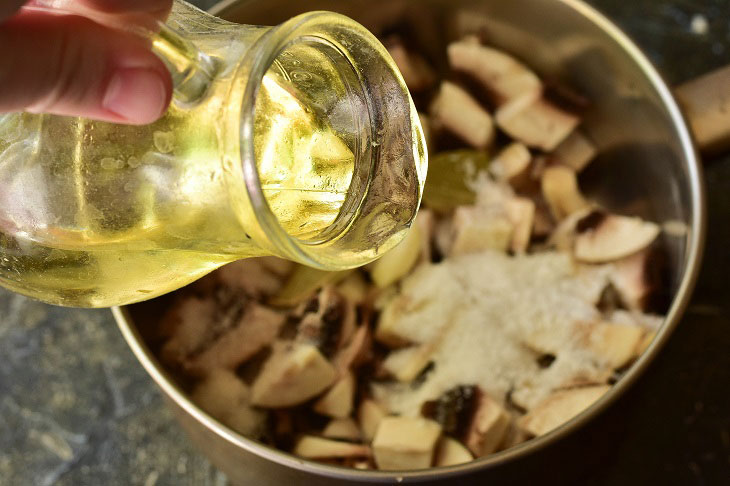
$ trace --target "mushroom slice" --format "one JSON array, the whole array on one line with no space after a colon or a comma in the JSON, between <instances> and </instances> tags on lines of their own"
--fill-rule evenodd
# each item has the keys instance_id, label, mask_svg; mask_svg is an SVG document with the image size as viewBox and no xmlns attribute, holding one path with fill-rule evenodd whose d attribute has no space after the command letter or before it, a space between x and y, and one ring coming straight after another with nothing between
<instances>
[{"instance_id":1,"label":"mushroom slice","mask_svg":"<svg viewBox=\"0 0 730 486\"><path fill-rule=\"evenodd\" d=\"M594 144L579 130L575 130L557 146L550 156L551 160L568 167L579 173L596 157L597 150Z\"/></svg>"},{"instance_id":2,"label":"mushroom slice","mask_svg":"<svg viewBox=\"0 0 730 486\"><path fill-rule=\"evenodd\" d=\"M393 376L399 381L408 383L415 379L428 364L432 354L434 346L430 343L392 351L386 358L383 363L383 367L389 374Z\"/></svg>"},{"instance_id":3,"label":"mushroom slice","mask_svg":"<svg viewBox=\"0 0 730 486\"><path fill-rule=\"evenodd\" d=\"M252 385L252 404L263 407L278 408L298 405L316 396L333 384L337 376L336 370L318 350L314 345L301 343L279 343L265 363Z\"/></svg>"},{"instance_id":4,"label":"mushroom slice","mask_svg":"<svg viewBox=\"0 0 730 486\"><path fill-rule=\"evenodd\" d=\"M490 172L498 181L507 182L514 186L519 186L525 183L529 176L532 156L529 150L524 144L517 142L513 142L498 153L493 159L489 168Z\"/></svg>"},{"instance_id":5,"label":"mushroom slice","mask_svg":"<svg viewBox=\"0 0 730 486\"><path fill-rule=\"evenodd\" d=\"M611 283L619 295L622 303L631 310L646 310L649 306L652 297L658 286L650 271L653 270L651 265L650 250L647 249L626 257L615 262L609 277Z\"/></svg>"},{"instance_id":6,"label":"mushroom slice","mask_svg":"<svg viewBox=\"0 0 730 486\"><path fill-rule=\"evenodd\" d=\"M448 466L466 463L472 461L473 457L469 450L462 444L458 441L449 437L442 437L437 445L434 461L434 466L439 467L444 466Z\"/></svg>"},{"instance_id":7,"label":"mushroom slice","mask_svg":"<svg viewBox=\"0 0 730 486\"><path fill-rule=\"evenodd\" d=\"M454 83L443 81L439 91L431 106L431 114L434 127L439 126L447 129L476 149L486 149L493 143L495 136L495 129L491 115L466 91Z\"/></svg>"},{"instance_id":8,"label":"mushroom slice","mask_svg":"<svg viewBox=\"0 0 730 486\"><path fill-rule=\"evenodd\" d=\"M477 402L475 411L465 439L465 444L476 457L487 455L495 451L503 440L510 424L510 416L501 405L484 392L480 392L477 398Z\"/></svg>"},{"instance_id":9,"label":"mushroom slice","mask_svg":"<svg viewBox=\"0 0 730 486\"><path fill-rule=\"evenodd\" d=\"M530 147L538 148L549 152L556 148L576 127L580 121L578 117L559 108L548 101L541 98L533 99L526 97L517 99L500 107L495 114L496 123L501 129L513 138Z\"/></svg>"},{"instance_id":10,"label":"mushroom slice","mask_svg":"<svg viewBox=\"0 0 730 486\"><path fill-rule=\"evenodd\" d=\"M645 331L640 326L621 324L617 324L601 322L590 325L582 331L585 333L583 339L588 349L614 369L621 368L630 362L635 356Z\"/></svg>"},{"instance_id":11,"label":"mushroom slice","mask_svg":"<svg viewBox=\"0 0 730 486\"><path fill-rule=\"evenodd\" d=\"M387 49L397 66L409 90L416 92L428 89L434 84L436 77L434 70L423 57L419 53L411 51L405 48L400 39L390 39L385 42Z\"/></svg>"},{"instance_id":12,"label":"mushroom slice","mask_svg":"<svg viewBox=\"0 0 730 486\"><path fill-rule=\"evenodd\" d=\"M386 253L368 267L372 279L376 286L380 288L386 287L396 282L409 273L416 264L419 258L421 250L421 228L417 221L412 226L405 238L395 247Z\"/></svg>"},{"instance_id":13,"label":"mushroom slice","mask_svg":"<svg viewBox=\"0 0 730 486\"><path fill-rule=\"evenodd\" d=\"M468 74L480 82L489 93L495 98L495 102L499 105L506 103L518 98L538 98L542 92L542 84L537 75L516 59L501 51L480 44L477 38L472 35L448 46L447 53L450 66L455 70Z\"/></svg>"},{"instance_id":14,"label":"mushroom slice","mask_svg":"<svg viewBox=\"0 0 730 486\"><path fill-rule=\"evenodd\" d=\"M530 433L537 436L547 433L568 421L586 409L599 399L610 389L610 384L593 386L556 391L541 402L524 416L518 420L518 424L524 429Z\"/></svg>"},{"instance_id":15,"label":"mushroom slice","mask_svg":"<svg viewBox=\"0 0 730 486\"><path fill-rule=\"evenodd\" d=\"M451 243L449 255L461 255L489 249L504 251L508 249L512 240L513 230L513 225L508 216L501 212L477 206L461 206L456 209L453 218L452 229L454 233L453 242Z\"/></svg>"},{"instance_id":16,"label":"mushroom slice","mask_svg":"<svg viewBox=\"0 0 730 486\"><path fill-rule=\"evenodd\" d=\"M277 336L286 319L284 315L255 303L251 302L246 308L237 325L217 338L206 350L185 362L185 369L198 376L204 375L217 368L223 368L234 369L264 348L272 344Z\"/></svg>"},{"instance_id":17,"label":"mushroom slice","mask_svg":"<svg viewBox=\"0 0 730 486\"><path fill-rule=\"evenodd\" d=\"M370 448L365 445L328 439L309 435L305 435L298 440L293 449L292 453L297 456L309 459L323 459L342 458L365 457L370 456L371 452Z\"/></svg>"},{"instance_id":18,"label":"mushroom slice","mask_svg":"<svg viewBox=\"0 0 730 486\"><path fill-rule=\"evenodd\" d=\"M522 197L515 197L506 202L505 208L508 216L513 225L513 230L510 245L510 249L516 253L524 253L527 249L529 245L532 233L535 215L535 204L531 199Z\"/></svg>"},{"instance_id":19,"label":"mushroom slice","mask_svg":"<svg viewBox=\"0 0 730 486\"><path fill-rule=\"evenodd\" d=\"M574 256L580 261L591 263L603 263L626 257L646 248L656 239L660 232L660 228L657 224L643 220L637 217L620 216L597 212L593 212L578 223L577 229L579 233L576 238L574 248Z\"/></svg>"},{"instance_id":20,"label":"mushroom slice","mask_svg":"<svg viewBox=\"0 0 730 486\"><path fill-rule=\"evenodd\" d=\"M387 414L384 408L372 399L365 399L360 404L357 415L362 433L363 439L370 441L374 438L379 425L382 420Z\"/></svg>"},{"instance_id":21,"label":"mushroom slice","mask_svg":"<svg viewBox=\"0 0 730 486\"><path fill-rule=\"evenodd\" d=\"M321 397L312 405L315 412L335 418L345 418L351 414L353 406L353 400L356 386L353 374L348 372L342 377Z\"/></svg>"},{"instance_id":22,"label":"mushroom slice","mask_svg":"<svg viewBox=\"0 0 730 486\"><path fill-rule=\"evenodd\" d=\"M560 251L572 252L577 232L577 224L593 211L591 208L586 208L575 212L561 220L551 233L548 241L548 245Z\"/></svg>"},{"instance_id":23,"label":"mushroom slice","mask_svg":"<svg viewBox=\"0 0 730 486\"><path fill-rule=\"evenodd\" d=\"M436 444L441 434L441 426L434 421L418 417L389 416L381 420L372 443L373 453L377 467L382 470L399 470L422 469L430 467L433 459Z\"/></svg>"},{"instance_id":24,"label":"mushroom slice","mask_svg":"<svg viewBox=\"0 0 730 486\"><path fill-rule=\"evenodd\" d=\"M588 203L580 192L575 171L568 167L556 165L548 167L544 170L541 180L541 187L543 195L550 208L552 214L555 219L559 221L576 212L584 209L588 207Z\"/></svg>"},{"instance_id":25,"label":"mushroom slice","mask_svg":"<svg viewBox=\"0 0 730 486\"><path fill-rule=\"evenodd\" d=\"M322 436L326 438L354 441L359 441L361 438L361 434L356 422L351 418L336 418L329 422L322 432Z\"/></svg>"}]
</instances>

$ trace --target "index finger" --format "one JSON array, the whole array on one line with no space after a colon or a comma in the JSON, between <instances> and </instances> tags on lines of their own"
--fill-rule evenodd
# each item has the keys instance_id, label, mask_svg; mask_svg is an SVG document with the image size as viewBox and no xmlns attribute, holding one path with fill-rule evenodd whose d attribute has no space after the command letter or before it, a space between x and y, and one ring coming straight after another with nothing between
<instances>
[{"instance_id":1,"label":"index finger","mask_svg":"<svg viewBox=\"0 0 730 486\"><path fill-rule=\"evenodd\" d=\"M13 0L17 3L63 11L79 14L95 20L100 23L112 26L146 24L150 21L165 20L172 6L172 0L33 0L29 1Z\"/></svg>"}]
</instances>

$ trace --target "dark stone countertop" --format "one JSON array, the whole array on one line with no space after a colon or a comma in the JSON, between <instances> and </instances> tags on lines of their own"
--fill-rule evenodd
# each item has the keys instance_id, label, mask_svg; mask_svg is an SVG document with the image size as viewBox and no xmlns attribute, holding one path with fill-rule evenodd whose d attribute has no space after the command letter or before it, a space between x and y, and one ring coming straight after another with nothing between
<instances>
[{"instance_id":1,"label":"dark stone countertop","mask_svg":"<svg viewBox=\"0 0 730 486\"><path fill-rule=\"evenodd\" d=\"M47 486L124 485L225 485L225 477L189 444L164 405L161 394L127 348L109 312L55 308L0 290L0 486L31 485ZM730 156L707 165L706 178L709 195L709 236L704 265L693 301L671 341L639 382L607 412L583 431L582 455L535 469L535 482L552 484L631 485L658 484L711 485L730 484L730 293L726 287L730 258ZM730 62L730 3L726 0L590 0L633 37L671 83L677 83ZM692 18L702 13L709 27L706 33L692 32ZM575 463L592 462L589 473L576 480ZM202 7L214 2L198 2Z\"/></svg>"}]
</instances>

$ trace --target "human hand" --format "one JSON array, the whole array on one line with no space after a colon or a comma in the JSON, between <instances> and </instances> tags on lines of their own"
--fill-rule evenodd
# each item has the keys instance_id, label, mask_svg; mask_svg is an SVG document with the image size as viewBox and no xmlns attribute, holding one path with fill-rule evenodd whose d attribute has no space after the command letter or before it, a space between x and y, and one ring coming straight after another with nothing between
<instances>
[{"instance_id":1,"label":"human hand","mask_svg":"<svg viewBox=\"0 0 730 486\"><path fill-rule=\"evenodd\" d=\"M119 123L142 124L153 122L164 113L170 101L172 86L170 75L162 61L149 50L150 41L127 30L132 25L150 23L165 18L171 6L170 0L0 0L0 113L18 111L78 116ZM45 8L49 5L63 8L64 13Z\"/></svg>"}]
</instances>

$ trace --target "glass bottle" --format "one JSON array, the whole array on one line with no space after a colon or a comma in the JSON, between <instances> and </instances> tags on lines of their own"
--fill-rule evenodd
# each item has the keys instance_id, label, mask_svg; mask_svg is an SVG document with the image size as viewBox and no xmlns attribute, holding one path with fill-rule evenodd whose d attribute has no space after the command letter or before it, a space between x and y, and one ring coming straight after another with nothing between
<instances>
[{"instance_id":1,"label":"glass bottle","mask_svg":"<svg viewBox=\"0 0 730 486\"><path fill-rule=\"evenodd\" d=\"M361 25L336 13L320 12L306 13L273 28L233 24L214 17L178 0L165 26L152 37L153 48L169 66L175 86L174 100L164 118L148 126L124 126L78 118L22 113L0 115L0 284L12 290L54 304L89 307L120 305L151 298L176 289L233 260L272 254L322 269L342 269L365 264L399 243L412 222L419 205L427 168L425 143L415 108L397 68L381 44Z\"/></svg>"}]
</instances>

